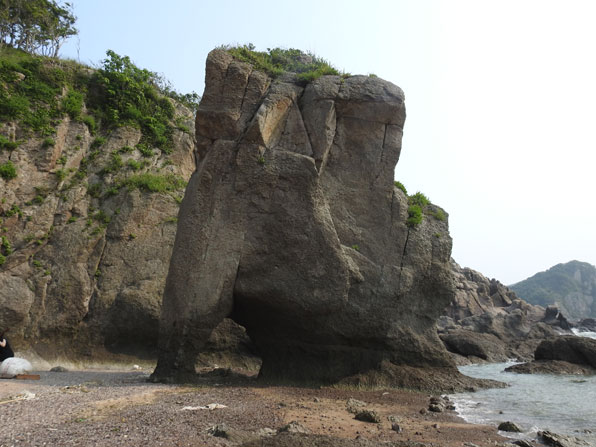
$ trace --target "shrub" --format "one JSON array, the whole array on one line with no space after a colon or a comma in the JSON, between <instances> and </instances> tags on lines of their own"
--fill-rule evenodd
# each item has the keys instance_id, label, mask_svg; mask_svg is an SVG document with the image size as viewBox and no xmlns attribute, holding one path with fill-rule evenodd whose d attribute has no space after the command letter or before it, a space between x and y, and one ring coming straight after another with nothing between
<instances>
[{"instance_id":1,"label":"shrub","mask_svg":"<svg viewBox=\"0 0 596 447\"><path fill-rule=\"evenodd\" d=\"M83 105L83 96L80 92L73 90L69 90L65 97L63 98L62 103L62 110L66 113L73 119L79 119Z\"/></svg>"},{"instance_id":2,"label":"shrub","mask_svg":"<svg viewBox=\"0 0 596 447\"><path fill-rule=\"evenodd\" d=\"M7 256L11 254L13 252L11 244L9 240L4 236L1 237L1 242L0 246L3 254Z\"/></svg>"},{"instance_id":3,"label":"shrub","mask_svg":"<svg viewBox=\"0 0 596 447\"><path fill-rule=\"evenodd\" d=\"M90 196L94 198L98 198L101 197L102 190L102 186L101 183L96 183L88 186L88 190L87 192Z\"/></svg>"},{"instance_id":4,"label":"shrub","mask_svg":"<svg viewBox=\"0 0 596 447\"><path fill-rule=\"evenodd\" d=\"M409 204L413 205L417 205L422 208L430 204L430 200L422 193L421 192L417 192L413 195L409 196Z\"/></svg>"},{"instance_id":5,"label":"shrub","mask_svg":"<svg viewBox=\"0 0 596 447\"><path fill-rule=\"evenodd\" d=\"M402 183L398 181L394 181L394 186L401 190L407 197L407 192L406 188Z\"/></svg>"},{"instance_id":6,"label":"shrub","mask_svg":"<svg viewBox=\"0 0 596 447\"><path fill-rule=\"evenodd\" d=\"M1 177L6 180L10 180L16 178L17 174L16 168L10 160L5 163L1 165L0 166L0 177Z\"/></svg>"},{"instance_id":7,"label":"shrub","mask_svg":"<svg viewBox=\"0 0 596 447\"><path fill-rule=\"evenodd\" d=\"M6 257L4 255L0 254L0 266L2 266L5 262L6 261Z\"/></svg>"},{"instance_id":8,"label":"shrub","mask_svg":"<svg viewBox=\"0 0 596 447\"><path fill-rule=\"evenodd\" d=\"M59 183L61 182L67 177L68 171L64 169L59 169L53 173L56 175L57 182Z\"/></svg>"},{"instance_id":9,"label":"shrub","mask_svg":"<svg viewBox=\"0 0 596 447\"><path fill-rule=\"evenodd\" d=\"M139 151L143 157L152 157L154 154L153 150L146 144L144 143L140 143L135 146L138 151L139 149Z\"/></svg>"},{"instance_id":10,"label":"shrub","mask_svg":"<svg viewBox=\"0 0 596 447\"><path fill-rule=\"evenodd\" d=\"M409 205L408 212L408 218L406 222L408 227L413 228L420 224L422 221L423 216L421 207L417 204Z\"/></svg>"},{"instance_id":11,"label":"shrub","mask_svg":"<svg viewBox=\"0 0 596 447\"><path fill-rule=\"evenodd\" d=\"M42 143L42 147L52 147L55 145L55 141L54 139L50 137L46 137L43 141Z\"/></svg>"},{"instance_id":12,"label":"shrub","mask_svg":"<svg viewBox=\"0 0 596 447\"><path fill-rule=\"evenodd\" d=\"M107 57L102 63L102 68L96 72L92 79L89 94L89 105L100 116L102 123L109 127L130 126L141 129L143 135L141 141L164 150L170 150L172 143L173 126L171 122L174 116L174 107L170 99L161 95L157 85L163 81L159 76L145 69L138 68L127 56L121 56L108 49Z\"/></svg>"},{"instance_id":13,"label":"shrub","mask_svg":"<svg viewBox=\"0 0 596 447\"><path fill-rule=\"evenodd\" d=\"M124 181L122 184L130 189L134 189L136 188L145 190L151 192L159 192L174 191L184 189L187 183L180 177L173 174L161 175L147 173L134 175Z\"/></svg>"},{"instance_id":14,"label":"shrub","mask_svg":"<svg viewBox=\"0 0 596 447\"><path fill-rule=\"evenodd\" d=\"M443 210L439 209L436 209L436 210L429 213L430 214L435 218L440 221L445 221L447 217Z\"/></svg>"},{"instance_id":15,"label":"shrub","mask_svg":"<svg viewBox=\"0 0 596 447\"><path fill-rule=\"evenodd\" d=\"M266 52L255 51L255 46L251 44L233 47L229 46L219 47L226 51L238 60L249 63L259 70L264 71L273 77L277 77L285 72L292 72L298 74L298 81L302 83L307 83L312 81L323 75L340 75L341 73L322 58L318 57L311 53L306 54L297 49L284 49L278 48L270 49Z\"/></svg>"},{"instance_id":16,"label":"shrub","mask_svg":"<svg viewBox=\"0 0 596 447\"><path fill-rule=\"evenodd\" d=\"M99 210L91 217L95 220L106 225L110 223L111 219L112 218L108 215L102 210Z\"/></svg>"},{"instance_id":17,"label":"shrub","mask_svg":"<svg viewBox=\"0 0 596 447\"><path fill-rule=\"evenodd\" d=\"M135 171L141 169L141 164L140 162L133 159L129 159L127 163L127 166L131 169Z\"/></svg>"},{"instance_id":18,"label":"shrub","mask_svg":"<svg viewBox=\"0 0 596 447\"><path fill-rule=\"evenodd\" d=\"M92 135L95 135L97 127L97 125L94 117L90 115L86 115L81 118L82 122L88 127L89 131ZM79 139L79 136L77 136L77 139Z\"/></svg>"},{"instance_id":19,"label":"shrub","mask_svg":"<svg viewBox=\"0 0 596 447\"><path fill-rule=\"evenodd\" d=\"M0 135L0 149L6 149L10 151L11 151L17 148L19 144L19 142L15 142L11 141L6 137L2 135Z\"/></svg>"},{"instance_id":20,"label":"shrub","mask_svg":"<svg viewBox=\"0 0 596 447\"><path fill-rule=\"evenodd\" d=\"M102 170L102 174L112 173L116 172L122 168L123 164L122 158L117 152L113 152L111 155L110 161L108 165Z\"/></svg>"},{"instance_id":21,"label":"shrub","mask_svg":"<svg viewBox=\"0 0 596 447\"><path fill-rule=\"evenodd\" d=\"M22 218L23 214L22 211L17 204L13 204L10 209L4 212L4 215L7 217L11 217L15 215L15 214Z\"/></svg>"},{"instance_id":22,"label":"shrub","mask_svg":"<svg viewBox=\"0 0 596 447\"><path fill-rule=\"evenodd\" d=\"M96 149L103 145L106 141L106 138L101 136L94 139L90 146L90 149Z\"/></svg>"},{"instance_id":23,"label":"shrub","mask_svg":"<svg viewBox=\"0 0 596 447\"><path fill-rule=\"evenodd\" d=\"M119 190L120 189L116 186L111 186L113 187L109 187L104 194L104 198L107 198L118 194Z\"/></svg>"}]
</instances>

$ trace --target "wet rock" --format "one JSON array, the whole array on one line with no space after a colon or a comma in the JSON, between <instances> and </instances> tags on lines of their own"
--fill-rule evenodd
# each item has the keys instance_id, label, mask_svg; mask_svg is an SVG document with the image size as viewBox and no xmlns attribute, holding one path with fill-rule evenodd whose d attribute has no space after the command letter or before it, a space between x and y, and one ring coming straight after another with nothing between
<instances>
[{"instance_id":1,"label":"wet rock","mask_svg":"<svg viewBox=\"0 0 596 447\"><path fill-rule=\"evenodd\" d=\"M596 340L587 337L567 336L562 336L546 340L540 343L536 350L535 355L535 360L561 360L580 365L584 365L596 368Z\"/></svg>"},{"instance_id":2,"label":"wet rock","mask_svg":"<svg viewBox=\"0 0 596 447\"><path fill-rule=\"evenodd\" d=\"M548 431L538 431L538 439L544 443L549 446L556 447L592 447L589 443L580 439L575 437L559 435L555 433Z\"/></svg>"},{"instance_id":3,"label":"wet rock","mask_svg":"<svg viewBox=\"0 0 596 447\"><path fill-rule=\"evenodd\" d=\"M516 432L518 433L523 431L514 423L509 421L505 422L503 422L498 425L498 429L499 431L512 432Z\"/></svg>"},{"instance_id":4,"label":"wet rock","mask_svg":"<svg viewBox=\"0 0 596 447\"><path fill-rule=\"evenodd\" d=\"M569 375L589 375L596 374L596 369L591 367L558 360L535 360L535 361L518 364L507 367L504 371L522 374L546 374Z\"/></svg>"},{"instance_id":5,"label":"wet rock","mask_svg":"<svg viewBox=\"0 0 596 447\"><path fill-rule=\"evenodd\" d=\"M50 372L68 372L68 369L62 366L56 366L52 368L51 367Z\"/></svg>"},{"instance_id":6,"label":"wet rock","mask_svg":"<svg viewBox=\"0 0 596 447\"><path fill-rule=\"evenodd\" d=\"M512 442L514 443L513 444L518 446L521 447L534 447L534 445L528 441L524 440L516 440Z\"/></svg>"}]
</instances>

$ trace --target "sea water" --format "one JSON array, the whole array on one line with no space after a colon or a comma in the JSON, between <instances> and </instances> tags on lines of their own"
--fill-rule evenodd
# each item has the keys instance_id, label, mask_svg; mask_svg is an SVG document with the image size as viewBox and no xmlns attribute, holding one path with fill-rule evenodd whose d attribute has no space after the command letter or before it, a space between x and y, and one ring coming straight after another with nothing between
<instances>
[{"instance_id":1,"label":"sea water","mask_svg":"<svg viewBox=\"0 0 596 447\"><path fill-rule=\"evenodd\" d=\"M450 396L454 403L459 414L467 421L472 423L494 425L507 421L514 422L523 430L523 434L515 435L510 433L504 434L511 437L524 438L535 437L537 431L548 430L559 434L579 437L596 447L596 376L557 375L537 374L520 374L504 372L505 368L516 363L505 363L474 365L459 367L462 373L471 377L497 380L508 384L508 388L491 389L468 393L461 393ZM583 333L578 335L596 337L596 333Z\"/></svg>"}]
</instances>

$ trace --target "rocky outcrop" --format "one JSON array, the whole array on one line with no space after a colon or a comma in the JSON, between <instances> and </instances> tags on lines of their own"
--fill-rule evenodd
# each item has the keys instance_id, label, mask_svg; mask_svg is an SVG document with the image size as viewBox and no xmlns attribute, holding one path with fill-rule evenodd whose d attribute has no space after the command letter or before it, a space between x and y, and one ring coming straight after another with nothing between
<instances>
[{"instance_id":1,"label":"rocky outcrop","mask_svg":"<svg viewBox=\"0 0 596 447\"><path fill-rule=\"evenodd\" d=\"M520 299L514 292L495 279L490 280L480 273L469 268L462 268L452 260L456 289L455 298L446 308L438 324L439 335L449 351L456 354L455 358L458 363L479 362L484 361L497 362L515 358L522 360L531 360L535 349L542 340L557 335L569 327L566 320L556 308L546 310L539 306L533 306Z\"/></svg>"},{"instance_id":2,"label":"rocky outcrop","mask_svg":"<svg viewBox=\"0 0 596 447\"><path fill-rule=\"evenodd\" d=\"M532 362L516 366L510 369L512 372L525 373L544 373L567 374L592 374L596 373L596 340L591 338L574 336L559 336L541 342L536 349L534 356L535 360Z\"/></svg>"},{"instance_id":3,"label":"rocky outcrop","mask_svg":"<svg viewBox=\"0 0 596 447\"><path fill-rule=\"evenodd\" d=\"M302 88L289 73L276 80L216 49L208 56L205 91L197 115L198 168L191 178L181 208L175 244L166 285L160 328L160 353L154 379L185 379L193 376L196 359L213 330L227 315L246 328L262 357L261 377L270 379L334 381L347 376L400 367L433 367L450 374L458 374L436 334L435 321L454 294L450 262L451 241L446 220L431 216L439 210L432 204L420 225L408 226L408 197L393 184L393 174L400 152L405 113L403 92L397 87L373 76L323 76Z\"/></svg>"},{"instance_id":4,"label":"rocky outcrop","mask_svg":"<svg viewBox=\"0 0 596 447\"><path fill-rule=\"evenodd\" d=\"M26 132L14 123L2 123L2 134L21 142L16 149L0 151L0 164L10 160L17 170L17 177L10 179L0 178L0 215L2 238L10 243L10 251L0 269L0 328L11 328L10 336L14 346L21 350L30 349L47 358L61 356L80 358L92 355L97 359L114 352L134 352L136 356L155 352L162 295L174 239L179 205L185 183L194 169L194 124L191 111L179 107L176 114L180 127L187 126L191 131L174 130L172 153L159 152L142 155L135 147L142 137L138 129L122 127L109 132L100 128L98 135L92 135L86 125L66 117L59 121L54 139L38 137ZM150 180L161 182L173 181L172 188L150 190ZM140 180L135 184L126 182L133 179Z\"/></svg>"},{"instance_id":5,"label":"rocky outcrop","mask_svg":"<svg viewBox=\"0 0 596 447\"><path fill-rule=\"evenodd\" d=\"M531 303L545 306L554 305L568 317L574 320L578 320L590 317L596 317L596 267L588 263L576 261L572 261L562 264L557 264L546 271L540 272L525 280L510 286L520 297Z\"/></svg>"}]
</instances>

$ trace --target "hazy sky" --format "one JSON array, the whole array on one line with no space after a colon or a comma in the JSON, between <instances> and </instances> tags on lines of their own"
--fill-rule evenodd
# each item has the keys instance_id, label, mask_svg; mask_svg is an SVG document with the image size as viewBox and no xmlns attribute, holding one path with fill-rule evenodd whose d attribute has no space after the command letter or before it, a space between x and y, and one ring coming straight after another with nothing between
<instances>
[{"instance_id":1,"label":"hazy sky","mask_svg":"<svg viewBox=\"0 0 596 447\"><path fill-rule=\"evenodd\" d=\"M80 34L65 45L61 55L97 65L108 49L130 56L137 65L164 74L179 92L203 92L205 59L210 50L222 44L253 43L260 51L272 47L298 48L316 53L338 68L354 74L373 73L400 86L405 91L407 114L402 153L395 175L412 193L420 190L449 213L450 232L454 240L453 255L457 262L510 285L560 262L576 259L596 264L596 209L592 195L596 192L596 76L596 2L576 0L439 0L295 1L241 0L198 1L192 0L73 0Z\"/></svg>"}]
</instances>

